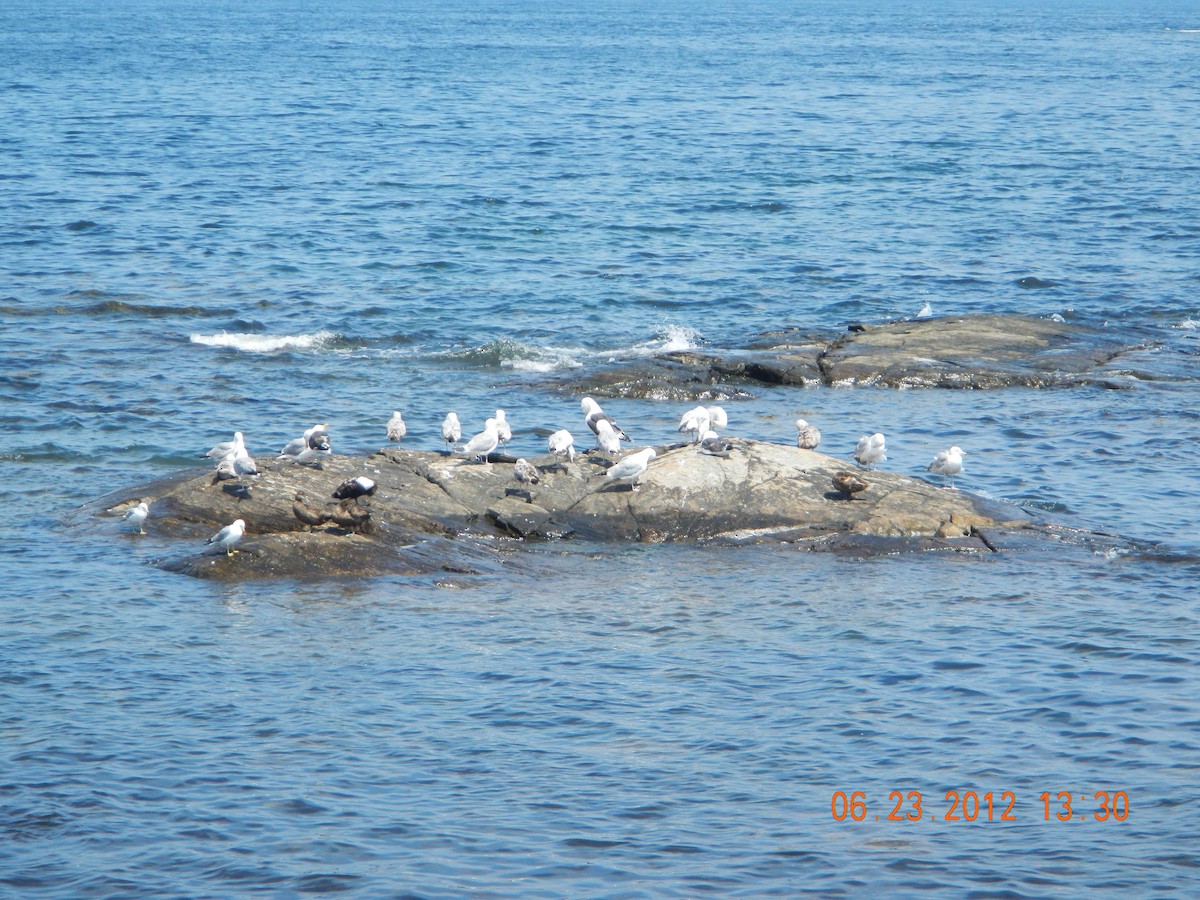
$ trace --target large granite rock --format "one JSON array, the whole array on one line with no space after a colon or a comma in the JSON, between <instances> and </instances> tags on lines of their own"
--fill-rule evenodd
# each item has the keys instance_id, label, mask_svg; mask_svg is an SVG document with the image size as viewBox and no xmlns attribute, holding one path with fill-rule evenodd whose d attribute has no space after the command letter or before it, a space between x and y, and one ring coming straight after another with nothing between
<instances>
[{"instance_id":1,"label":"large granite rock","mask_svg":"<svg viewBox=\"0 0 1200 900\"><path fill-rule=\"evenodd\" d=\"M1144 346L1119 340L1099 330L1059 320L1022 316L984 314L853 325L843 335L823 336L792 329L765 335L744 348L677 351L652 358L621 361L589 374L572 373L570 387L595 395L702 402L735 398L757 385L825 386L874 385L891 387L992 388L1015 386L1056 387L1099 384L1110 387L1128 386L1108 369L1115 359Z\"/></svg>"},{"instance_id":2,"label":"large granite rock","mask_svg":"<svg viewBox=\"0 0 1200 900\"><path fill-rule=\"evenodd\" d=\"M188 548L163 564L166 569L200 577L255 578L367 576L391 573L484 573L526 564L512 550L525 540L579 539L628 542L787 541L818 549L874 553L910 548L993 551L1022 535L1049 533L1020 510L891 472L862 472L871 485L853 499L833 489L832 475L848 466L843 460L789 446L735 439L718 455L684 444L663 446L636 487L604 478L609 459L596 452L566 464L542 457L538 485L516 483L511 457L481 463L429 452L385 450L366 458L330 457L318 467L282 462L260 463L261 476L243 483L213 481L211 471L189 472L96 501L91 511L116 517L141 498L150 501L149 533L186 539ZM293 501L299 492L312 506L331 514L338 507L331 495L339 483L362 474L377 482L376 494L359 502L370 514L363 528L329 523L306 527L293 513ZM247 536L233 556L209 550L204 541L237 517L247 522Z\"/></svg>"}]
</instances>

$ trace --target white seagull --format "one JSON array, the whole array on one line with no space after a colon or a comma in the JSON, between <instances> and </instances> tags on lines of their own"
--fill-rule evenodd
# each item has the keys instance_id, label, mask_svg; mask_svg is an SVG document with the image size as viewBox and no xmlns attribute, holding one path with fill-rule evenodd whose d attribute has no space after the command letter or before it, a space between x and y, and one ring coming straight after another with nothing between
<instances>
[{"instance_id":1,"label":"white seagull","mask_svg":"<svg viewBox=\"0 0 1200 900\"><path fill-rule=\"evenodd\" d=\"M646 448L626 457L609 468L604 475L605 481L627 480L633 483L633 490L638 490L636 482L646 471L650 460L656 456L655 448Z\"/></svg>"},{"instance_id":2,"label":"white seagull","mask_svg":"<svg viewBox=\"0 0 1200 900\"><path fill-rule=\"evenodd\" d=\"M239 450L230 452L218 464L212 484L216 484L218 481L233 479L241 480L243 476L258 476L259 472L254 460L247 452L243 446Z\"/></svg>"},{"instance_id":3,"label":"white seagull","mask_svg":"<svg viewBox=\"0 0 1200 900\"><path fill-rule=\"evenodd\" d=\"M245 446L242 431L235 432L233 441L220 442L215 445L206 453L200 458L209 458L219 461L225 458L226 456L240 448L244 449Z\"/></svg>"},{"instance_id":4,"label":"white seagull","mask_svg":"<svg viewBox=\"0 0 1200 900\"><path fill-rule=\"evenodd\" d=\"M613 454L620 452L620 438L617 432L609 421L605 419L598 419L596 435L597 441L597 448L606 453Z\"/></svg>"},{"instance_id":5,"label":"white seagull","mask_svg":"<svg viewBox=\"0 0 1200 900\"><path fill-rule=\"evenodd\" d=\"M875 433L869 436L863 435L858 442L854 455L857 462L865 468L873 469L878 462L887 460L886 453L885 438L882 433Z\"/></svg>"},{"instance_id":6,"label":"white seagull","mask_svg":"<svg viewBox=\"0 0 1200 900\"><path fill-rule=\"evenodd\" d=\"M298 456L311 447L310 439L319 433L325 433L327 438L328 423L318 423L307 429L301 437L290 441L280 450L280 457L291 457Z\"/></svg>"},{"instance_id":7,"label":"white seagull","mask_svg":"<svg viewBox=\"0 0 1200 900\"><path fill-rule=\"evenodd\" d=\"M504 444L508 443L512 437L512 432L503 409L497 409L495 412L495 420L497 428L499 443Z\"/></svg>"},{"instance_id":8,"label":"white seagull","mask_svg":"<svg viewBox=\"0 0 1200 900\"><path fill-rule=\"evenodd\" d=\"M399 444L407 434L407 426L400 411L393 411L392 415L387 424L386 429L386 435L388 440Z\"/></svg>"},{"instance_id":9,"label":"white seagull","mask_svg":"<svg viewBox=\"0 0 1200 900\"><path fill-rule=\"evenodd\" d=\"M798 418L795 423L798 431L797 442L797 446L802 449L812 450L819 446L821 439L821 434L818 428L809 424L804 418Z\"/></svg>"},{"instance_id":10,"label":"white seagull","mask_svg":"<svg viewBox=\"0 0 1200 900\"><path fill-rule=\"evenodd\" d=\"M698 443L704 433L709 430L711 419L709 411L704 406L698 406L682 414L677 431L683 433L690 433L693 437L693 443Z\"/></svg>"},{"instance_id":11,"label":"white seagull","mask_svg":"<svg viewBox=\"0 0 1200 900\"><path fill-rule=\"evenodd\" d=\"M573 437L569 431L565 429L561 429L549 435L548 442L548 449L558 457L566 456L569 462L573 462L575 453L573 441Z\"/></svg>"},{"instance_id":12,"label":"white seagull","mask_svg":"<svg viewBox=\"0 0 1200 900\"><path fill-rule=\"evenodd\" d=\"M461 439L462 431L460 422L455 412L450 411L442 422L441 431L442 438L452 453L454 447Z\"/></svg>"},{"instance_id":13,"label":"white seagull","mask_svg":"<svg viewBox=\"0 0 1200 900\"><path fill-rule=\"evenodd\" d=\"M488 418L485 423L485 430L472 437L460 452L469 458L477 458L487 463L489 454L493 452L499 444L499 434L496 421L492 418Z\"/></svg>"},{"instance_id":14,"label":"white seagull","mask_svg":"<svg viewBox=\"0 0 1200 900\"><path fill-rule=\"evenodd\" d=\"M244 520L239 518L232 523L226 526L208 540L207 544L217 544L228 556L232 556L235 547L244 538L246 526Z\"/></svg>"},{"instance_id":15,"label":"white seagull","mask_svg":"<svg viewBox=\"0 0 1200 900\"><path fill-rule=\"evenodd\" d=\"M604 412L596 401L589 397L584 397L581 401L581 407L585 415L585 422L593 433L597 433L598 427L597 423L602 420L608 421L620 440L630 441L629 437L623 432L612 417Z\"/></svg>"},{"instance_id":16,"label":"white seagull","mask_svg":"<svg viewBox=\"0 0 1200 900\"><path fill-rule=\"evenodd\" d=\"M138 534L145 534L143 526L149 514L149 509L148 505L145 501L141 501L135 506L127 510L123 518L125 522L129 523L131 527L136 527Z\"/></svg>"},{"instance_id":17,"label":"white seagull","mask_svg":"<svg viewBox=\"0 0 1200 900\"><path fill-rule=\"evenodd\" d=\"M711 406L706 408L710 421L710 426L714 429L723 429L727 427L728 420L726 412L721 406Z\"/></svg>"},{"instance_id":18,"label":"white seagull","mask_svg":"<svg viewBox=\"0 0 1200 900\"><path fill-rule=\"evenodd\" d=\"M925 301L923 305L914 318L920 319L932 317L933 313L931 305L929 301Z\"/></svg>"},{"instance_id":19,"label":"white seagull","mask_svg":"<svg viewBox=\"0 0 1200 900\"><path fill-rule=\"evenodd\" d=\"M952 446L950 449L938 452L927 467L927 471L942 476L947 486L953 488L953 478L963 471L963 457L967 453L957 446Z\"/></svg>"}]
</instances>

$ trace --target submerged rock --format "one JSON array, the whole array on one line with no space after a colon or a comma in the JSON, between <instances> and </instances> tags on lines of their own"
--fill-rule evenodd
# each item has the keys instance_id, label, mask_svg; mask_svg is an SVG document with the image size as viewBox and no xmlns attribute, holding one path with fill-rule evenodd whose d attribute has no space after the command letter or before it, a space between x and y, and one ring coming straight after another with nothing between
<instances>
[{"instance_id":1,"label":"submerged rock","mask_svg":"<svg viewBox=\"0 0 1200 900\"><path fill-rule=\"evenodd\" d=\"M755 385L827 386L874 385L891 387L992 388L1015 386L1052 387L1098 384L1110 387L1121 384L1104 370L1114 359L1145 346L1122 341L1094 328L1058 320L1023 316L980 314L936 317L868 325L853 325L843 335L823 337L790 329L764 336L746 348L678 351L614 364L589 375L572 372L571 388L598 395L677 400L729 399Z\"/></svg>"},{"instance_id":2,"label":"submerged rock","mask_svg":"<svg viewBox=\"0 0 1200 900\"><path fill-rule=\"evenodd\" d=\"M532 460L540 469L538 485L514 485L512 457L483 464L437 453L386 449L366 458L327 457L319 467L286 462L264 463L261 475L235 486L213 482L209 472L188 472L97 501L92 512L117 516L135 499L150 498L147 532L187 540L194 552L162 563L168 570L208 578L299 578L498 571L520 563L508 550L527 540L579 539L628 542L793 542L815 549L877 553L915 547L992 552L1013 532L1045 530L1021 510L887 471L858 472L868 485L851 496L834 487L833 476L846 468L845 461L797 447L731 438L719 455L687 443L662 446L636 485L604 479L610 459L595 451L567 464L548 456ZM333 493L342 482L365 475L378 485L373 495L341 503L366 512L371 527L342 527ZM214 530L240 517L247 523L247 535L234 554L213 553L203 543ZM322 523L322 509L335 517Z\"/></svg>"}]
</instances>

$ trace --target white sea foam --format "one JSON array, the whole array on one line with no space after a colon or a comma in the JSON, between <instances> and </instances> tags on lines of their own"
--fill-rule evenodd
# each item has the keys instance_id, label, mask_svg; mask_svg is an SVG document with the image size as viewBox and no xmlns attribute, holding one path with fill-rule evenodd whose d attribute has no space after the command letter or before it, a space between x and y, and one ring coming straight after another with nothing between
<instances>
[{"instance_id":1,"label":"white sea foam","mask_svg":"<svg viewBox=\"0 0 1200 900\"><path fill-rule=\"evenodd\" d=\"M658 327L655 336L652 340L633 345L628 351L638 355L651 355L662 353L688 350L696 348L701 340L701 335L697 330L687 326L667 323Z\"/></svg>"},{"instance_id":2,"label":"white sea foam","mask_svg":"<svg viewBox=\"0 0 1200 900\"><path fill-rule=\"evenodd\" d=\"M286 350L315 350L320 349L338 337L334 332L321 331L309 334L275 336L252 334L222 332L218 334L207 335L194 333L189 336L190 342L212 347L230 348L249 353L271 353Z\"/></svg>"},{"instance_id":3,"label":"white sea foam","mask_svg":"<svg viewBox=\"0 0 1200 900\"><path fill-rule=\"evenodd\" d=\"M506 359L501 362L502 366L523 373L542 373L579 367L583 364L573 356L572 352L580 352L553 348L539 348L537 356Z\"/></svg>"}]
</instances>

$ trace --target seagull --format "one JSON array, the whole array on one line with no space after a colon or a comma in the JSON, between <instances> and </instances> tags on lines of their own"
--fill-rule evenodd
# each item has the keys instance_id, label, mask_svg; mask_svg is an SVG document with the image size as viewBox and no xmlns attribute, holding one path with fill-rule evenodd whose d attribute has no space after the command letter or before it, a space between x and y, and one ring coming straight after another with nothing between
<instances>
[{"instance_id":1,"label":"seagull","mask_svg":"<svg viewBox=\"0 0 1200 900\"><path fill-rule=\"evenodd\" d=\"M693 435L693 443L699 442L703 433L709 430L711 419L709 411L704 406L697 406L684 414L681 418L677 431L683 433L689 433Z\"/></svg>"},{"instance_id":2,"label":"seagull","mask_svg":"<svg viewBox=\"0 0 1200 900\"><path fill-rule=\"evenodd\" d=\"M307 429L301 437L288 442L280 451L280 458L301 456L304 452L312 447L312 438L319 433L324 434L326 443L328 443L328 423L318 423Z\"/></svg>"},{"instance_id":3,"label":"seagull","mask_svg":"<svg viewBox=\"0 0 1200 900\"><path fill-rule=\"evenodd\" d=\"M253 458L249 456L244 447L239 450L231 452L219 462L212 481L212 485L224 480L236 479L240 482L243 476L256 476L260 474Z\"/></svg>"},{"instance_id":4,"label":"seagull","mask_svg":"<svg viewBox=\"0 0 1200 900\"><path fill-rule=\"evenodd\" d=\"M561 429L549 435L548 442L548 449L558 457L566 456L569 462L573 462L575 452L573 442L573 437L569 431L565 429Z\"/></svg>"},{"instance_id":5,"label":"seagull","mask_svg":"<svg viewBox=\"0 0 1200 900\"><path fill-rule=\"evenodd\" d=\"M533 484L535 485L539 483L539 473L536 467L523 458L519 458L514 465L514 476L515 480L523 484Z\"/></svg>"},{"instance_id":6,"label":"seagull","mask_svg":"<svg viewBox=\"0 0 1200 900\"><path fill-rule=\"evenodd\" d=\"M821 434L818 428L809 424L804 418L798 418L795 423L798 431L797 446L802 449L812 450L819 446L821 439Z\"/></svg>"},{"instance_id":7,"label":"seagull","mask_svg":"<svg viewBox=\"0 0 1200 900\"><path fill-rule=\"evenodd\" d=\"M240 481L243 475L258 476L259 472L257 468L254 460L243 448L240 453L237 453L232 456L232 466L235 477Z\"/></svg>"},{"instance_id":8,"label":"seagull","mask_svg":"<svg viewBox=\"0 0 1200 900\"><path fill-rule=\"evenodd\" d=\"M310 528L322 525L329 521L331 514L309 504L303 493L297 493L292 504L292 511L295 518L303 524Z\"/></svg>"},{"instance_id":9,"label":"seagull","mask_svg":"<svg viewBox=\"0 0 1200 900\"><path fill-rule=\"evenodd\" d=\"M377 488L377 483L372 479L365 476L360 476L348 480L339 485L332 494L333 499L344 500L357 500L362 497L375 495Z\"/></svg>"},{"instance_id":10,"label":"seagull","mask_svg":"<svg viewBox=\"0 0 1200 900\"><path fill-rule=\"evenodd\" d=\"M730 448L728 444L714 431L710 429L704 432L699 441L699 445L701 450L717 455L724 455Z\"/></svg>"},{"instance_id":11,"label":"seagull","mask_svg":"<svg viewBox=\"0 0 1200 900\"><path fill-rule=\"evenodd\" d=\"M145 501L141 501L136 506L129 508L122 519L129 523L131 527L136 527L138 534L145 534L143 526L149 514L149 506Z\"/></svg>"},{"instance_id":12,"label":"seagull","mask_svg":"<svg viewBox=\"0 0 1200 900\"><path fill-rule=\"evenodd\" d=\"M881 432L869 436L863 435L858 442L854 455L857 462L865 468L873 469L878 462L887 460L886 454L885 437Z\"/></svg>"},{"instance_id":13,"label":"seagull","mask_svg":"<svg viewBox=\"0 0 1200 900\"><path fill-rule=\"evenodd\" d=\"M833 487L853 500L855 494L866 490L871 485L864 479L851 471L838 471L832 477Z\"/></svg>"},{"instance_id":14,"label":"seagull","mask_svg":"<svg viewBox=\"0 0 1200 900\"><path fill-rule=\"evenodd\" d=\"M638 490L636 482L646 471L650 460L656 456L655 448L646 448L626 457L609 468L604 474L605 481L620 480L627 480L633 483L633 490Z\"/></svg>"},{"instance_id":15,"label":"seagull","mask_svg":"<svg viewBox=\"0 0 1200 900\"><path fill-rule=\"evenodd\" d=\"M328 433L323 429L312 432L307 438L306 445L295 457L297 461L305 461L317 455L332 455L332 449Z\"/></svg>"},{"instance_id":16,"label":"seagull","mask_svg":"<svg viewBox=\"0 0 1200 900\"><path fill-rule=\"evenodd\" d=\"M585 422L593 433L597 433L597 423L601 420L608 421L620 440L630 441L629 437L619 428L613 418L604 412L595 400L589 397L581 399L581 407L585 415Z\"/></svg>"},{"instance_id":17,"label":"seagull","mask_svg":"<svg viewBox=\"0 0 1200 900\"><path fill-rule=\"evenodd\" d=\"M929 301L925 301L923 305L917 313L915 317L917 319L922 319L932 317L933 313L931 305Z\"/></svg>"},{"instance_id":18,"label":"seagull","mask_svg":"<svg viewBox=\"0 0 1200 900\"><path fill-rule=\"evenodd\" d=\"M213 446L207 453L203 454L200 458L207 458L214 459L219 461L226 456L240 448L244 450L245 446L242 431L235 432L233 441L220 442Z\"/></svg>"},{"instance_id":19,"label":"seagull","mask_svg":"<svg viewBox=\"0 0 1200 900\"><path fill-rule=\"evenodd\" d=\"M233 556L235 546L240 543L245 534L246 526L244 520L239 518L232 523L226 526L208 540L207 544L217 544L229 556Z\"/></svg>"},{"instance_id":20,"label":"seagull","mask_svg":"<svg viewBox=\"0 0 1200 900\"><path fill-rule=\"evenodd\" d=\"M963 471L963 461L962 457L966 455L965 451L954 445L950 449L938 452L927 467L927 471L942 476L946 486L953 488L953 478Z\"/></svg>"},{"instance_id":21,"label":"seagull","mask_svg":"<svg viewBox=\"0 0 1200 900\"><path fill-rule=\"evenodd\" d=\"M399 444L407 433L407 427L400 411L393 411L392 415L387 424L386 431L387 440Z\"/></svg>"},{"instance_id":22,"label":"seagull","mask_svg":"<svg viewBox=\"0 0 1200 900\"><path fill-rule=\"evenodd\" d=\"M442 422L441 433L443 440L447 445L450 452L452 452L454 445L461 441L462 431L460 422L455 412L450 411Z\"/></svg>"},{"instance_id":23,"label":"seagull","mask_svg":"<svg viewBox=\"0 0 1200 900\"><path fill-rule=\"evenodd\" d=\"M495 419L498 435L498 439L499 443L504 444L508 443L512 437L512 432L503 409L497 409L495 412Z\"/></svg>"},{"instance_id":24,"label":"seagull","mask_svg":"<svg viewBox=\"0 0 1200 900\"><path fill-rule=\"evenodd\" d=\"M488 457L499 445L499 434L496 421L492 418L488 418L485 423L485 429L470 439L460 452L469 458L478 458L485 463Z\"/></svg>"},{"instance_id":25,"label":"seagull","mask_svg":"<svg viewBox=\"0 0 1200 900\"><path fill-rule=\"evenodd\" d=\"M711 406L706 408L707 413L710 421L710 427L717 429L723 429L727 427L728 423L727 415L724 409L719 406Z\"/></svg>"},{"instance_id":26,"label":"seagull","mask_svg":"<svg viewBox=\"0 0 1200 900\"><path fill-rule=\"evenodd\" d=\"M619 453L621 448L618 433L607 419L598 419L596 423L597 427L596 435L597 439L597 448L603 452L611 454Z\"/></svg>"}]
</instances>

